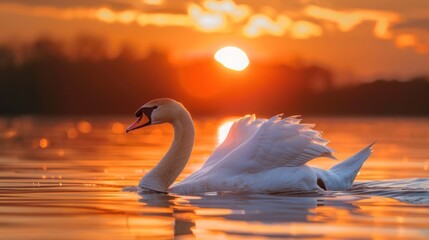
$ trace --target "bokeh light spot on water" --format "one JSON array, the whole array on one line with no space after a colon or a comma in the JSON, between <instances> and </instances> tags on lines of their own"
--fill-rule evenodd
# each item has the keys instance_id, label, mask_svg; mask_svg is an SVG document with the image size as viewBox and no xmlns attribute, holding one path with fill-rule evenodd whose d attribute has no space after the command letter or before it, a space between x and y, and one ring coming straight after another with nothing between
<instances>
[{"instance_id":1,"label":"bokeh light spot on water","mask_svg":"<svg viewBox=\"0 0 429 240\"><path fill-rule=\"evenodd\" d=\"M6 138L12 138L16 136L17 134L18 133L14 130L10 130L6 132L5 135Z\"/></svg>"},{"instance_id":2,"label":"bokeh light spot on water","mask_svg":"<svg viewBox=\"0 0 429 240\"><path fill-rule=\"evenodd\" d=\"M48 147L49 145L49 141L45 138L41 138L39 141L39 147L43 149Z\"/></svg>"},{"instance_id":3,"label":"bokeh light spot on water","mask_svg":"<svg viewBox=\"0 0 429 240\"><path fill-rule=\"evenodd\" d=\"M65 155L65 151L63 149L59 149L57 152L57 154L59 157L63 157Z\"/></svg>"},{"instance_id":4,"label":"bokeh light spot on water","mask_svg":"<svg viewBox=\"0 0 429 240\"><path fill-rule=\"evenodd\" d=\"M125 132L125 128L123 124L119 122L114 122L112 126L112 132L115 134L123 134Z\"/></svg>"},{"instance_id":5,"label":"bokeh light spot on water","mask_svg":"<svg viewBox=\"0 0 429 240\"><path fill-rule=\"evenodd\" d=\"M74 128L70 128L69 130L68 128L67 135L69 139L73 139L77 138L78 134L78 131Z\"/></svg>"},{"instance_id":6,"label":"bokeh light spot on water","mask_svg":"<svg viewBox=\"0 0 429 240\"><path fill-rule=\"evenodd\" d=\"M79 132L86 134L90 133L92 129L92 124L87 121L80 121L78 124L78 128Z\"/></svg>"}]
</instances>

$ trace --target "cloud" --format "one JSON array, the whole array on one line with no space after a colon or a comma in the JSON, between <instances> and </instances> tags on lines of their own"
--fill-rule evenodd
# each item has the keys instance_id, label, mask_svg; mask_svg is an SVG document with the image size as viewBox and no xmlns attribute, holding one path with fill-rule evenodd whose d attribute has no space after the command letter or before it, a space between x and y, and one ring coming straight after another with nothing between
<instances>
[{"instance_id":1,"label":"cloud","mask_svg":"<svg viewBox=\"0 0 429 240\"><path fill-rule=\"evenodd\" d=\"M143 3L147 5L156 5L154 6L162 5L164 2L164 0L142 0L142 4Z\"/></svg>"},{"instance_id":2,"label":"cloud","mask_svg":"<svg viewBox=\"0 0 429 240\"><path fill-rule=\"evenodd\" d=\"M200 6L196 4L190 4L188 7L188 15L192 20L193 24L198 30L206 32L212 32L224 30L228 25L226 16L222 12L212 11L208 11L204 9Z\"/></svg>"},{"instance_id":3,"label":"cloud","mask_svg":"<svg viewBox=\"0 0 429 240\"><path fill-rule=\"evenodd\" d=\"M210 0L204 0L201 4L189 3L187 9L187 14L153 13L146 13L131 11L114 11L107 8L102 8L97 11L96 16L98 20L109 23L119 22L125 24L129 24L135 21L141 26L151 25L162 26L171 26L192 27L203 32L224 32L231 31L235 27L241 27L244 36L253 38L265 35L282 36L288 33L290 37L298 39L305 39L322 35L323 31L321 27L311 22L302 20L294 21L286 15L281 14L272 19L266 15L260 13L251 15L251 10L249 6L242 4L237 4L231 0L216 1ZM243 24L247 19L247 24Z\"/></svg>"},{"instance_id":4,"label":"cloud","mask_svg":"<svg viewBox=\"0 0 429 240\"><path fill-rule=\"evenodd\" d=\"M248 37L254 38L259 37L265 35L282 36L289 32L291 37L298 39L305 39L322 35L323 31L321 27L313 23L306 21L301 20L294 22L292 19L285 15L278 15L274 20L267 16L262 14L254 14L249 20L243 29L243 34Z\"/></svg>"},{"instance_id":5,"label":"cloud","mask_svg":"<svg viewBox=\"0 0 429 240\"><path fill-rule=\"evenodd\" d=\"M111 10L107 8L101 8L95 11L95 18L101 21L108 23L115 23L130 24L135 22L141 26L146 26L151 25L163 27L164 26L182 26L180 27L192 26L192 22L190 20L186 15L180 14L158 13L143 13L131 10L116 12Z\"/></svg>"},{"instance_id":6,"label":"cloud","mask_svg":"<svg viewBox=\"0 0 429 240\"><path fill-rule=\"evenodd\" d=\"M363 21L358 16L345 13L336 11L334 10L311 5L312 6L309 6L304 10L306 14L314 18L319 19L326 20L337 23L340 30L343 31L348 31L352 30L355 26L361 23Z\"/></svg>"},{"instance_id":7,"label":"cloud","mask_svg":"<svg viewBox=\"0 0 429 240\"><path fill-rule=\"evenodd\" d=\"M338 9L342 10L347 9L365 9L378 11L389 12L394 12L403 14L408 13L414 14L424 9L429 9L429 1L425 0L414 0L410 1L398 0L339 0L326 0L322 1L318 0L301 0L302 3L317 5L323 4L326 7Z\"/></svg>"},{"instance_id":8,"label":"cloud","mask_svg":"<svg viewBox=\"0 0 429 240\"><path fill-rule=\"evenodd\" d=\"M297 39L306 39L312 37L316 37L320 36L324 33L323 32L322 28L318 25L311 22L300 20L302 21L298 21L294 22L292 26L290 31L292 36Z\"/></svg>"},{"instance_id":9,"label":"cloud","mask_svg":"<svg viewBox=\"0 0 429 240\"><path fill-rule=\"evenodd\" d=\"M60 8L40 6L34 7L24 5L10 4L0 4L0 12L11 12L16 14L41 17L64 20L76 20L83 19L96 20L107 23L118 23L127 24L136 23L142 26L152 25L159 26L181 26L190 27L192 26L192 22L187 15L182 14L156 13L143 13L139 11L131 10L116 11L106 7L96 8Z\"/></svg>"},{"instance_id":10,"label":"cloud","mask_svg":"<svg viewBox=\"0 0 429 240\"><path fill-rule=\"evenodd\" d=\"M416 35L412 34L399 34L395 39L395 45L396 47L401 49L404 48L414 48L415 51L420 54L425 54L429 53L429 49L428 46L420 42L420 41Z\"/></svg>"},{"instance_id":11,"label":"cloud","mask_svg":"<svg viewBox=\"0 0 429 240\"><path fill-rule=\"evenodd\" d=\"M203 0L199 3L186 3L182 1L167 4L166 0L140 0L136 2L111 0L104 1L98 0L89 1L79 0L71 0L55 1L49 0L17 1L0 0L0 13L4 12L23 15L64 20L78 20L82 19L102 22L112 24L133 24L143 27L148 26L193 28L198 31L208 33L241 31L242 36L253 38L269 35L277 37L285 36L296 39L307 39L322 36L324 32L330 29L324 29L322 23L326 21L335 23L339 31L348 32L353 30L365 21L374 23L373 33L375 37L382 39L391 39L395 47L399 49L413 48L417 53L427 54L429 50L426 43L415 34L403 31L412 28L429 30L429 18L418 18L403 21L403 16L398 13L388 11L365 9L341 10L313 5L306 5L302 2L303 8L299 11L288 12L271 8L267 11L268 7L262 8L257 12L248 5L244 4L238 4L232 0ZM401 30L400 34L394 30ZM318 22L309 21L312 19Z\"/></svg>"},{"instance_id":12,"label":"cloud","mask_svg":"<svg viewBox=\"0 0 429 240\"><path fill-rule=\"evenodd\" d=\"M41 6L34 7L26 5L10 4L0 4L0 12L5 12L12 13L20 15L24 15L41 17L45 17L49 18L66 20L83 19L93 18L95 12L93 9L83 8L71 8L61 9L53 7Z\"/></svg>"},{"instance_id":13,"label":"cloud","mask_svg":"<svg viewBox=\"0 0 429 240\"><path fill-rule=\"evenodd\" d=\"M234 22L240 22L244 20L249 16L251 12L251 8L249 6L242 4L237 5L234 1L230 0L217 1L211 0L207 0L203 2L203 6L208 10L212 12L221 13L226 15L226 16L231 18Z\"/></svg>"},{"instance_id":14,"label":"cloud","mask_svg":"<svg viewBox=\"0 0 429 240\"><path fill-rule=\"evenodd\" d=\"M268 34L276 36L282 36L290 28L292 24L292 20L288 17L284 15L277 16L275 20L273 20L267 16L262 14L256 14L251 16L247 23L243 29L243 34L248 37L252 37L253 38Z\"/></svg>"},{"instance_id":15,"label":"cloud","mask_svg":"<svg viewBox=\"0 0 429 240\"><path fill-rule=\"evenodd\" d=\"M206 0L200 5L193 3L189 4L187 10L188 15L191 19L194 25L198 30L206 32L213 32L224 31L228 29L229 27L235 23L239 23L246 19L250 14L251 11L249 6L242 4L237 4L231 0L224 0L218 1L210 0Z\"/></svg>"},{"instance_id":16,"label":"cloud","mask_svg":"<svg viewBox=\"0 0 429 240\"><path fill-rule=\"evenodd\" d=\"M396 24L391 28L396 29L417 29L422 30L429 31L429 18L420 18L418 19L410 19Z\"/></svg>"},{"instance_id":17,"label":"cloud","mask_svg":"<svg viewBox=\"0 0 429 240\"><path fill-rule=\"evenodd\" d=\"M391 31L393 30L410 28L429 29L429 19L418 19L402 22L402 18L399 14L386 11L380 11L360 9L351 11L342 11L319 7L319 6L310 5L304 10L307 15L311 17L336 23L338 25L338 29L345 32L353 30L358 25L365 21L371 21L375 23L373 31L375 37L382 39L392 39L395 47L399 49L412 48L419 54L425 54L429 53L429 50L427 45L420 41L416 34L404 33L399 34Z\"/></svg>"},{"instance_id":18,"label":"cloud","mask_svg":"<svg viewBox=\"0 0 429 240\"><path fill-rule=\"evenodd\" d=\"M348 11L342 11L325 8L313 5L305 7L304 13L313 18L333 22L337 24L340 31L344 31L345 32L350 31L358 25L365 21L371 21L375 22L374 31L374 35L379 38L387 39L392 37L390 30L391 25L396 22L400 19L399 15L394 13L381 11L367 10L361 10L363 9Z\"/></svg>"},{"instance_id":19,"label":"cloud","mask_svg":"<svg viewBox=\"0 0 429 240\"><path fill-rule=\"evenodd\" d=\"M63 8L87 8L104 7L108 7L115 10L124 10L132 8L132 5L127 3L123 1L107 0L50 0L0 0L0 4L4 3L13 4L17 4L26 6L39 7Z\"/></svg>"},{"instance_id":20,"label":"cloud","mask_svg":"<svg viewBox=\"0 0 429 240\"><path fill-rule=\"evenodd\" d=\"M137 23L141 26L151 25L163 27L170 26L186 27L190 27L192 26L192 22L186 15L180 14L176 14L160 13L148 14L142 13L138 15L137 19Z\"/></svg>"},{"instance_id":21,"label":"cloud","mask_svg":"<svg viewBox=\"0 0 429 240\"><path fill-rule=\"evenodd\" d=\"M398 35L395 40L395 43L398 48L404 48L408 47L415 46L417 42L417 39L415 35L409 34L400 34L402 35Z\"/></svg>"},{"instance_id":22,"label":"cloud","mask_svg":"<svg viewBox=\"0 0 429 240\"><path fill-rule=\"evenodd\" d=\"M429 45L426 37L426 42L423 42L417 35L410 33L402 33L397 36L395 40L395 46L400 49L405 48L412 48L419 54L429 54ZM401 32L412 30L418 30L429 31L429 18L420 18L416 19L410 19L400 23L395 24L392 28L396 30L401 30Z\"/></svg>"}]
</instances>

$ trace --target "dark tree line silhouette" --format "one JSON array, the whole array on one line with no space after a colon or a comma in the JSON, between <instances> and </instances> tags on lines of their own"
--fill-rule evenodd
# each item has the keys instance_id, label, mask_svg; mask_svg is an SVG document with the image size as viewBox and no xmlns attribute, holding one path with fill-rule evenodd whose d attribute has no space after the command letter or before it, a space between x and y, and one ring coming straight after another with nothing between
<instances>
[{"instance_id":1,"label":"dark tree line silhouette","mask_svg":"<svg viewBox=\"0 0 429 240\"><path fill-rule=\"evenodd\" d=\"M270 115L280 112L288 114L353 115L429 115L429 77L419 77L405 81L379 79L373 82L339 88L335 87L332 81L333 75L330 70L316 65L296 67L284 65L254 63L244 72L234 72L226 69L212 59L199 59L176 66L169 63L166 52L153 50L144 58L137 57L132 52L132 48L126 47L115 57L109 57L103 41L89 38L82 38L74 45L72 54L67 53L63 44L47 38L42 38L29 45L17 48L5 45L0 46L0 115L31 114L129 114L146 101L159 97L171 97L181 101L196 115L208 115L256 113Z\"/></svg>"}]
</instances>

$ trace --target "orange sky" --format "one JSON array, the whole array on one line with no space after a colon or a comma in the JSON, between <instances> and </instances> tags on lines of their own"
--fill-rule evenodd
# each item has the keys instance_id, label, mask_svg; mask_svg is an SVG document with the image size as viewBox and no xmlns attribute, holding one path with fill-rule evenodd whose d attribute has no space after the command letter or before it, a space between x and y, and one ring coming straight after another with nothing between
<instances>
[{"instance_id":1,"label":"orange sky","mask_svg":"<svg viewBox=\"0 0 429 240\"><path fill-rule=\"evenodd\" d=\"M395 77L402 78L429 73L429 1L425 0L347 0L330 0L322 1L308 0L276 1L272 0L262 1L203 0L199 1L136 0L63 0L59 1L41 0L0 0L0 42L30 41L42 35L47 35L63 40L73 40L79 35L92 35L101 37L111 44L110 50L113 56L122 43L126 42L138 47L142 52L149 47L156 47L168 50L173 61L187 60L196 56L213 55L216 50L227 45L235 45L246 51L251 61L313 62L336 69L340 78Z\"/></svg>"}]
</instances>

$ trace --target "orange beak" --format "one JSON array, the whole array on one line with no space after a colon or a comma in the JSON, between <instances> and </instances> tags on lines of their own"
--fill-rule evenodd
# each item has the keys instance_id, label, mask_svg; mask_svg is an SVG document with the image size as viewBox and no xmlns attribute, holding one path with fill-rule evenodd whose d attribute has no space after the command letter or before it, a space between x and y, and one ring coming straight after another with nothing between
<instances>
[{"instance_id":1,"label":"orange beak","mask_svg":"<svg viewBox=\"0 0 429 240\"><path fill-rule=\"evenodd\" d=\"M134 130L147 126L151 124L151 120L144 114L139 117L138 117L136 121L129 126L127 127L126 132L127 133ZM141 121L144 119L143 118L148 120L146 121Z\"/></svg>"}]
</instances>

